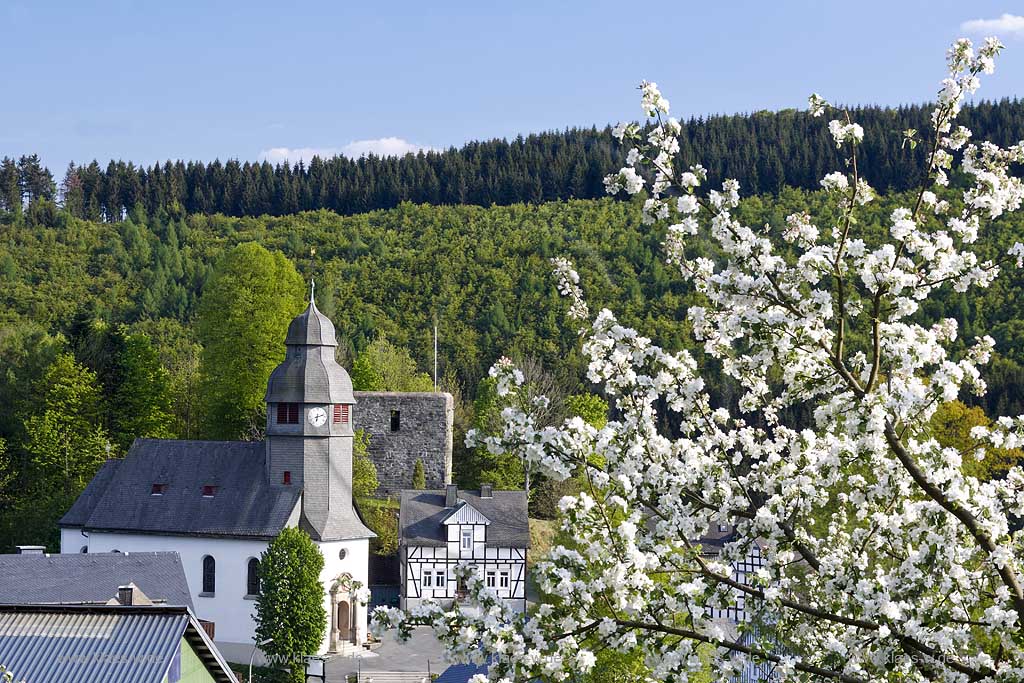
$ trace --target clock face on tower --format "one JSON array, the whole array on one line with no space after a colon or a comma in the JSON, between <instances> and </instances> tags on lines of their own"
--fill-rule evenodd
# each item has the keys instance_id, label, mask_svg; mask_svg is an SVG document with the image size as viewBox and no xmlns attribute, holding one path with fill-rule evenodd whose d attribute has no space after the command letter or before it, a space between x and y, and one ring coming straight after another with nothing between
<instances>
[{"instance_id":1,"label":"clock face on tower","mask_svg":"<svg viewBox=\"0 0 1024 683\"><path fill-rule=\"evenodd\" d=\"M324 425L327 420L327 413L323 407L313 407L308 414L308 419L311 425L318 427Z\"/></svg>"}]
</instances>

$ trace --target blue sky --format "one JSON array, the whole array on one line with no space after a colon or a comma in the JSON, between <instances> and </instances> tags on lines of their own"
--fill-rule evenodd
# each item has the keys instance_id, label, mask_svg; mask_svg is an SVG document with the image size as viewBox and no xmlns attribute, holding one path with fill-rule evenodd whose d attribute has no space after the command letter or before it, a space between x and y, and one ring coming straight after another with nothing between
<instances>
[{"instance_id":1,"label":"blue sky","mask_svg":"<svg viewBox=\"0 0 1024 683\"><path fill-rule=\"evenodd\" d=\"M296 2L45 2L0 0L0 39L5 65L0 71L0 156L37 152L59 177L67 163L122 158L145 164L164 159L274 159L303 150L339 151L356 155L365 150L392 151L414 146L447 147L468 141L571 126L612 123L639 115L636 83L643 78L657 81L679 116L804 106L811 90L840 102L894 104L929 100L943 75L943 51L967 21L1024 15L1024 2L928 0L839 2L783 0L649 3L611 2ZM1008 48L979 97L1024 96L1024 19L996 23Z\"/></svg>"}]
</instances>

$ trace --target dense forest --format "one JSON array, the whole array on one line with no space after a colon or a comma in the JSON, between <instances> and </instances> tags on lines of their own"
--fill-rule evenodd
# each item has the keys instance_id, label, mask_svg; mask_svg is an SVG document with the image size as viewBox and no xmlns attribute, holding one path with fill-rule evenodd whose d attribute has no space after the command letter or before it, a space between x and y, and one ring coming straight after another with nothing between
<instances>
[{"instance_id":1,"label":"dense forest","mask_svg":"<svg viewBox=\"0 0 1024 683\"><path fill-rule=\"evenodd\" d=\"M468 143L461 148L392 158L315 158L307 165L229 162L168 162L145 168L123 161L110 161L104 169L97 161L68 168L58 189L53 175L32 156L0 161L0 209L13 210L35 199L61 197L63 208L76 217L117 223L138 207L151 216L159 210L174 218L194 214L222 214L228 216L283 216L322 208L345 215L396 207L402 202L488 206L603 197L603 177L621 166L625 152L616 145L609 129L586 128L522 136L515 139ZM822 175L839 167L842 158L824 129L824 122L798 110L689 119L684 124L680 142L682 158L705 165L712 185L726 178L737 178L746 194L777 193L784 186L815 190ZM861 173L879 190L905 190L917 183L926 148L904 148L902 130L927 130L930 106L916 105L897 108L861 107L851 110L851 117L866 129L859 162ZM1024 138L1024 101L1014 99L966 106L958 119L979 137L1005 146Z\"/></svg>"},{"instance_id":2,"label":"dense forest","mask_svg":"<svg viewBox=\"0 0 1024 683\"><path fill-rule=\"evenodd\" d=\"M563 322L564 305L553 286L548 258L564 254L575 261L595 307L607 307L666 347L678 349L691 344L683 321L686 307L694 300L661 259L661 231L640 224L637 204L606 199L500 207L401 205L394 209L344 217L324 210L283 217L241 218L195 215L172 219L159 210L153 218L137 212L118 223L86 221L59 210L46 215L50 222L31 222L30 216L0 225L0 323L3 331L27 325L73 340L94 321L125 325L150 337L166 359L196 341L192 327L201 293L215 263L231 246L252 241L285 255L305 280L316 277L318 304L335 322L343 339L342 358L350 361L378 336L408 350L423 369L432 366L432 326L439 326L441 373L448 372L470 398L490 364L502 354L538 359L543 365L560 367L582 382L575 332ZM1005 360L1024 365L1024 282L1012 270L982 294L950 292L922 313L930 319L953 316L963 324L961 339L992 333ZM785 188L778 196L748 198L739 213L752 224L782 225L787 214L809 205L827 215L824 193ZM881 231L894 203L907 198L893 193L868 206L864 232ZM992 248L1010 245L1024 230L1024 219L1013 214L1000 220ZM1015 372L994 383L988 409L1005 413L1016 392L1002 393L1000 387L1017 381Z\"/></svg>"}]
</instances>

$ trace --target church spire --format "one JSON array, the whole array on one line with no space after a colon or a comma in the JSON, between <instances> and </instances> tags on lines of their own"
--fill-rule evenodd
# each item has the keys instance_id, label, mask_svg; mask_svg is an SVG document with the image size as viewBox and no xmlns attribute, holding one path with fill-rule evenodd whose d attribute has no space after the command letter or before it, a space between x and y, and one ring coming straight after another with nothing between
<instances>
[{"instance_id":1,"label":"church spire","mask_svg":"<svg viewBox=\"0 0 1024 683\"><path fill-rule=\"evenodd\" d=\"M310 283L311 284L310 299L310 304L315 305L314 297L315 293L315 281L312 277Z\"/></svg>"}]
</instances>

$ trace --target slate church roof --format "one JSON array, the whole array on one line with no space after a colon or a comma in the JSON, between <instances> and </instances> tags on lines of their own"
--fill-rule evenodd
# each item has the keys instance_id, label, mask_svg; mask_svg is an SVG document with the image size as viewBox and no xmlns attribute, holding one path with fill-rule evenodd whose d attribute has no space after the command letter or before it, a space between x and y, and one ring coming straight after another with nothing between
<instances>
[{"instance_id":1,"label":"slate church roof","mask_svg":"<svg viewBox=\"0 0 1024 683\"><path fill-rule=\"evenodd\" d=\"M265 475L265 444L261 442L237 442L137 439L123 460L107 461L59 524L64 527L80 527L88 530L187 535L271 538L281 531L295 514L301 491L299 487L269 484ZM203 496L204 488L213 486L213 496ZM163 485L161 495L154 495L154 485Z\"/></svg>"},{"instance_id":2,"label":"slate church roof","mask_svg":"<svg viewBox=\"0 0 1024 683\"><path fill-rule=\"evenodd\" d=\"M337 345L335 329L330 320L311 301L308 307L291 322L285 341L288 349L284 360L270 375L265 396L266 403L291 402L322 403L355 403L350 375L334 360L334 349Z\"/></svg>"},{"instance_id":3,"label":"slate church roof","mask_svg":"<svg viewBox=\"0 0 1024 683\"><path fill-rule=\"evenodd\" d=\"M0 604L104 604L117 595L119 586L133 583L154 602L191 608L193 604L179 555L175 552L141 552L137 553L69 554L0 554Z\"/></svg>"},{"instance_id":4,"label":"slate church roof","mask_svg":"<svg viewBox=\"0 0 1024 683\"><path fill-rule=\"evenodd\" d=\"M511 491L493 491L491 497L481 497L479 491L458 490L458 502L456 508L445 508L445 490L402 490L400 499L399 538L402 545L443 546L447 541L447 531L444 522L459 506L468 504L487 519L486 545L490 547L530 547L530 542L526 492L521 490Z\"/></svg>"}]
</instances>

